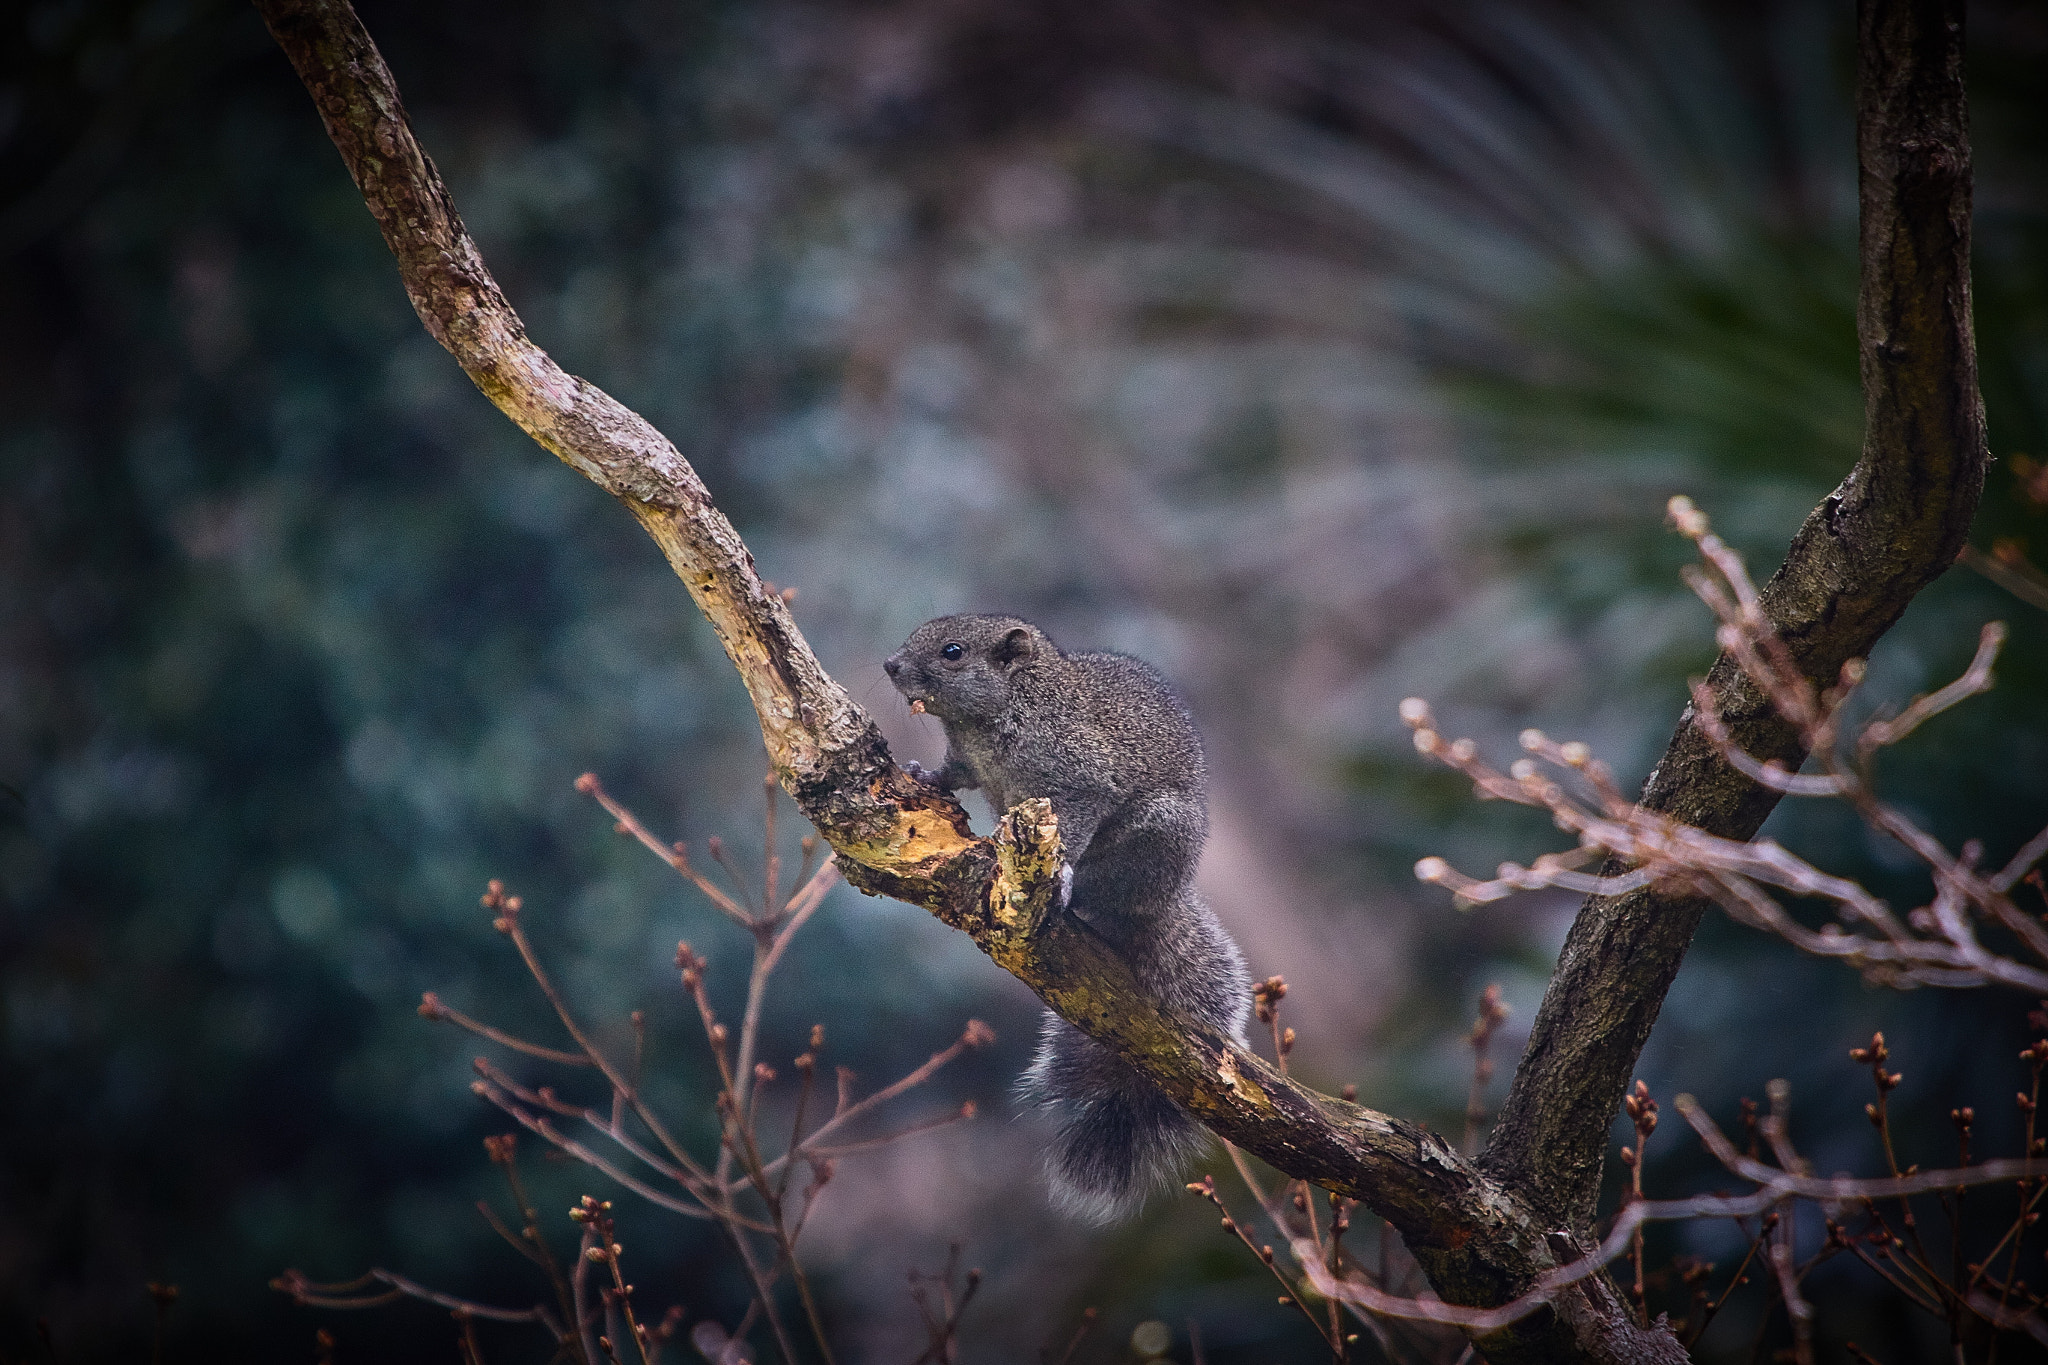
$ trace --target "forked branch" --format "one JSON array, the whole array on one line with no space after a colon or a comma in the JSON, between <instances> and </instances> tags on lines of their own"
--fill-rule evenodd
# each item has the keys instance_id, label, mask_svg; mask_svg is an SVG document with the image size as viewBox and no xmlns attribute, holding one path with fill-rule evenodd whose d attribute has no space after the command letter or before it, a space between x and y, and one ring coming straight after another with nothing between
<instances>
[{"instance_id":1,"label":"forked branch","mask_svg":"<svg viewBox=\"0 0 2048 1365\"><path fill-rule=\"evenodd\" d=\"M1873 718L1850 735L1841 727L1842 712L1865 676L1861 659L1846 661L1834 686L1819 688L1803 675L1765 614L1740 558L1709 531L1706 518L1685 498L1673 498L1672 521L1697 544L1707 568L1687 577L1719 619L1718 639L1746 676L1796 731L1820 772L1802 775L1741 750L1722 718L1710 687L1694 681L1694 718L1725 761L1759 786L1781 795L1843 799L1875 830L1927 866L1936 887L1932 901L1901 916L1860 884L1825 873L1773 841L1726 839L1622 797L1605 766L1582 743L1558 743L1534 729L1520 737L1527 754L1504 774L1487 765L1470 739L1445 741L1426 702L1410 698L1401 708L1420 751L1462 772L1484 796L1542 808L1578 845L1565 852L1542 855L1529 867L1504 862L1490 880L1473 879L1433 856L1416 864L1419 879L1448 887L1465 906L1547 886L1612 897L1642 888L1718 902L1737 920L1778 935L1807 953L1848 961L1878 985L1964 987L2001 984L2048 996L2048 931L2016 905L2010 892L2048 852L2046 828L1994 873L1979 869L1983 850L1974 843L1955 853L1874 792L1874 757L1950 706L1989 689L2005 627L1995 621L1984 626L1974 658L1960 678L1910 702L1898 716ZM1779 895L1832 902L1840 921L1810 928L1785 909ZM2009 936L2011 951L1993 951L1980 939L1980 924Z\"/></svg>"},{"instance_id":2,"label":"forked branch","mask_svg":"<svg viewBox=\"0 0 2048 1365\"><path fill-rule=\"evenodd\" d=\"M752 697L776 773L835 852L841 873L862 889L918 904L965 933L1078 1027L1114 1043L1217 1132L1287 1173L1365 1201L1395 1224L1426 1259L1434 1251L1474 1268L1471 1293L1527 1281L1553 1263L1540 1231L1443 1139L1412 1124L1306 1091L1225 1037L1160 1010L1103 941L1064 917L1045 915L1060 862L1057 828L1046 802L1029 802L1005 816L993 838L975 839L959 806L898 770L874 724L817 663L780 597L762 584L750 555L686 460L651 426L591 384L565 373L529 338L462 225L450 195L411 131L394 80L351 8L340 0L259 0L259 10L306 85L391 248L415 311L483 392L537 441L626 504L652 535L714 628Z\"/></svg>"},{"instance_id":3,"label":"forked branch","mask_svg":"<svg viewBox=\"0 0 2048 1365\"><path fill-rule=\"evenodd\" d=\"M1786 667L1818 690L1834 686L1848 660L1864 658L1919 591L1954 564L1979 501L1989 460L1972 331L1970 273L1971 159L1963 78L1963 0L1859 0L1857 110L1861 230L1858 334L1866 412L1863 454L1848 476L1808 517L1752 608L1783 643ZM1587 901L1567 939L1483 1165L1554 1219L1578 1229L1591 1224L1608 1130L1658 1012L1711 898L1698 888L1668 883L1613 887ZM1808 754L1802 730L1755 684L1734 652L1724 652L1704 684L1729 741L1719 744L1690 706L1640 796L1640 808L1720 839L1750 840L1784 793L1729 764L1728 746L1796 774Z\"/></svg>"},{"instance_id":4,"label":"forked branch","mask_svg":"<svg viewBox=\"0 0 2048 1365\"><path fill-rule=\"evenodd\" d=\"M564 372L533 342L482 261L433 165L414 137L390 72L345 0L257 0L257 7L308 89L396 259L415 311L483 392L538 442L625 504L661 548L719 637L750 695L777 777L836 852L841 872L863 890L919 904L966 933L1070 1022L1115 1047L1218 1133L1288 1174L1362 1201L1399 1229L1447 1299L1496 1305L1520 1295L1559 1262L1550 1233L1587 1227L1608 1122L1699 913L1637 898L1588 910L1575 930L1508 1100L1486 1174L1422 1128L1308 1092L1229 1040L1158 1009L1102 940L1062 916L1044 916L1060 862L1057 830L1043 801L1012 810L991 839L975 839L959 806L898 770L874 724L823 669L695 471L665 437L597 387ZM1864 653L1916 591L1953 560L1982 481L1984 454L1968 319L1968 149L1961 122L1960 1L1870 0L1863 23L1864 305L1860 318L1871 428L1863 462L1804 528L1762 603L1808 675L1832 680L1843 659ZM1602 1359L1680 1359L1669 1333L1640 1331L1605 1279L1598 1278L1481 1344L1492 1360L1570 1353ZM1730 838L1748 837L1778 794L1732 770L1689 719L1646 794L1645 805ZM1797 741L1726 660L1709 683L1741 748L1797 769Z\"/></svg>"}]
</instances>

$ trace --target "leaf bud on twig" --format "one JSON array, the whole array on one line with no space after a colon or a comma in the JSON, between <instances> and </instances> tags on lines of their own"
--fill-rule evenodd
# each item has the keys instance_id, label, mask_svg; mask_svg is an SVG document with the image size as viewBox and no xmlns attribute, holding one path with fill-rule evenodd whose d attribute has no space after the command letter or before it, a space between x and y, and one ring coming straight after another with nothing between
<instances>
[{"instance_id":1,"label":"leaf bud on twig","mask_svg":"<svg viewBox=\"0 0 2048 1365\"><path fill-rule=\"evenodd\" d=\"M1674 495L1667 503L1667 515L1681 535L1695 540L1707 534L1709 523L1707 518L1696 506L1690 498L1683 495Z\"/></svg>"},{"instance_id":2,"label":"leaf bud on twig","mask_svg":"<svg viewBox=\"0 0 2048 1365\"><path fill-rule=\"evenodd\" d=\"M1287 988L1284 979L1276 975L1255 984L1253 990L1255 1016L1259 1022L1271 1024L1275 1018L1279 1002L1286 996Z\"/></svg>"}]
</instances>

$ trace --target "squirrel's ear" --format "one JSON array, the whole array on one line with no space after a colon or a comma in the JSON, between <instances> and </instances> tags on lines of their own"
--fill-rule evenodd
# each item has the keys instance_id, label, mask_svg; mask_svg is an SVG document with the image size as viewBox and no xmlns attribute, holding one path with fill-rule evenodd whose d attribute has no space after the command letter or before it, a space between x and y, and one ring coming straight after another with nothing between
<instances>
[{"instance_id":1,"label":"squirrel's ear","mask_svg":"<svg viewBox=\"0 0 2048 1365\"><path fill-rule=\"evenodd\" d=\"M995 662L1005 667L1012 667L1029 661L1035 655L1036 650L1031 631L1023 626L1009 630L998 642L991 654Z\"/></svg>"}]
</instances>

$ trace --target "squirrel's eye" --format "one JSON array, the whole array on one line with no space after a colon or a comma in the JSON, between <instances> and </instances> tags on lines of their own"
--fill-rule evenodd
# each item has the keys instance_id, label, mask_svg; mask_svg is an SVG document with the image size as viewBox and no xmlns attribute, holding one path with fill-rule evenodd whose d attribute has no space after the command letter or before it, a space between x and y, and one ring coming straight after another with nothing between
<instances>
[{"instance_id":1,"label":"squirrel's eye","mask_svg":"<svg viewBox=\"0 0 2048 1365\"><path fill-rule=\"evenodd\" d=\"M958 643L948 643L940 651L942 657L950 661L956 661L961 658L964 652L962 645Z\"/></svg>"}]
</instances>

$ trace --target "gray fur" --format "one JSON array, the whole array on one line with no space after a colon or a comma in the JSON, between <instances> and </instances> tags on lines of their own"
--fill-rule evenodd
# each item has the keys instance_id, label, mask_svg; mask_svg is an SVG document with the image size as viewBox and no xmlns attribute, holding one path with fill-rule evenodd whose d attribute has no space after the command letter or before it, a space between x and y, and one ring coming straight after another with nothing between
<instances>
[{"instance_id":1,"label":"gray fur","mask_svg":"<svg viewBox=\"0 0 2048 1365\"><path fill-rule=\"evenodd\" d=\"M1199 738L1188 711L1158 672L1138 659L1111 653L1063 653L1036 625L1008 615L940 617L921 626L884 666L898 690L941 720L948 739L947 758L938 773L912 772L948 791L981 788L999 813L1030 797L1051 799L1071 868L1066 907L1110 942L1159 1001L1243 1041L1251 984L1240 952L1192 887L1207 828L1204 767ZM1206 1144L1202 1130L1155 1086L1109 1049L1048 1012L1037 1057L1020 1082L1021 1093L1054 1116L1058 1131L1046 1161L1056 1203L1102 1224L1133 1215L1152 1191L1175 1178Z\"/></svg>"}]
</instances>

